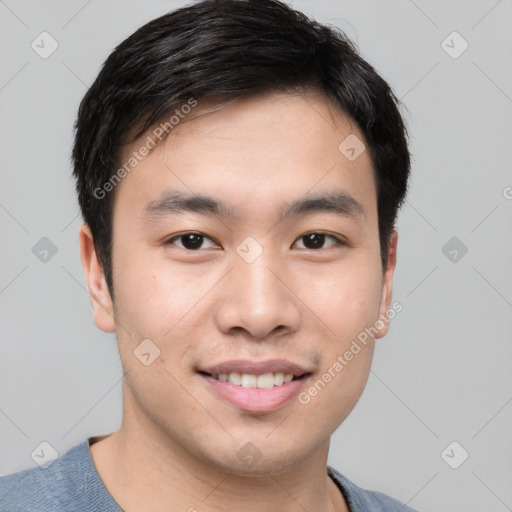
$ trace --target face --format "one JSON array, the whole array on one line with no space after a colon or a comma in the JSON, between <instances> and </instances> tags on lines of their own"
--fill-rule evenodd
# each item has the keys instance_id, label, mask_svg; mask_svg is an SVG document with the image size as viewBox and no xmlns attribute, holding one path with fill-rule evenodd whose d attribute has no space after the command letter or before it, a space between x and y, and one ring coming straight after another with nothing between
<instances>
[{"instance_id":1,"label":"face","mask_svg":"<svg viewBox=\"0 0 512 512\"><path fill-rule=\"evenodd\" d=\"M124 420L167 446L182 450L204 463L236 472L277 472L300 464L328 446L330 436L351 411L363 391L369 373L375 339L385 335L388 323L382 321L390 306L397 237L391 239L388 269L383 274L380 257L376 186L368 150L354 159L351 151L338 147L350 135L365 140L355 125L320 95L269 94L236 101L217 111L198 116L175 127L170 136L116 186L114 208L113 278L116 297L112 304L93 250L88 251L86 227L81 232L82 261L88 278L96 324L104 331L116 332L124 374ZM125 151L125 157L141 146L137 142ZM363 344L360 335L374 328Z\"/></svg>"}]
</instances>

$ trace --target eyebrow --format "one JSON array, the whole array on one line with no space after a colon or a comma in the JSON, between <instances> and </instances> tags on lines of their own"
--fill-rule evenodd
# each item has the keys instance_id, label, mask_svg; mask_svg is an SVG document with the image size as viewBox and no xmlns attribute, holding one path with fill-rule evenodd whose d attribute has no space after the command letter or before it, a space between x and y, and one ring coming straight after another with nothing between
<instances>
[{"instance_id":1,"label":"eyebrow","mask_svg":"<svg viewBox=\"0 0 512 512\"><path fill-rule=\"evenodd\" d=\"M143 209L142 218L144 222L151 222L166 216L188 212L209 216L232 219L237 217L235 210L227 203L205 195L194 195L171 190L163 193L158 199L148 202ZM365 216L365 211L362 204L346 192L339 191L323 194L307 195L299 199L283 202L278 209L278 222L291 217L319 212L331 213L354 220L359 220Z\"/></svg>"}]
</instances>

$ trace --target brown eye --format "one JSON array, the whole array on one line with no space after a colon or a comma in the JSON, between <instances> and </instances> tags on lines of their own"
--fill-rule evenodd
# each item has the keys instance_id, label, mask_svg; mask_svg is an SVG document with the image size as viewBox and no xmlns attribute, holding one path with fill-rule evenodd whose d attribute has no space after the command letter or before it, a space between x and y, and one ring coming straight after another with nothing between
<instances>
[{"instance_id":1,"label":"brown eye","mask_svg":"<svg viewBox=\"0 0 512 512\"><path fill-rule=\"evenodd\" d=\"M310 233L302 236L299 240L303 240L304 245L306 249L310 249L314 250L323 248L326 239L330 239L334 240L334 243L330 245L346 245L341 240L334 236L322 233Z\"/></svg>"},{"instance_id":2,"label":"brown eye","mask_svg":"<svg viewBox=\"0 0 512 512\"><path fill-rule=\"evenodd\" d=\"M173 242L178 240L181 241L181 247L179 244L178 247L189 250L197 250L203 248L203 245L206 239L207 240L211 241L211 239L199 233L190 232L175 236L170 239L165 243L168 245L178 245Z\"/></svg>"}]
</instances>

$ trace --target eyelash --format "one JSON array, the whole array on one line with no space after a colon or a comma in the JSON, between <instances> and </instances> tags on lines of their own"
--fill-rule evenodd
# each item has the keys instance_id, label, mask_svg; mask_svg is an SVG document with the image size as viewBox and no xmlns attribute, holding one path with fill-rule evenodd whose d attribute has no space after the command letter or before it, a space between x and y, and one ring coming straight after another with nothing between
<instances>
[{"instance_id":1,"label":"eyelash","mask_svg":"<svg viewBox=\"0 0 512 512\"><path fill-rule=\"evenodd\" d=\"M322 235L326 236L327 238L331 238L336 242L329 247L341 247L349 245L345 241L333 235L319 231L312 231L298 237L297 240L300 240L309 235L315 234ZM215 243L217 243L209 237L201 233L197 232L187 232L175 235L164 242L164 245L175 245L171 242L191 234L196 235L204 239L207 239ZM202 249L188 249L184 247L179 247L189 252L197 252ZM322 249L311 249L305 248L305 250L318 251Z\"/></svg>"}]
</instances>

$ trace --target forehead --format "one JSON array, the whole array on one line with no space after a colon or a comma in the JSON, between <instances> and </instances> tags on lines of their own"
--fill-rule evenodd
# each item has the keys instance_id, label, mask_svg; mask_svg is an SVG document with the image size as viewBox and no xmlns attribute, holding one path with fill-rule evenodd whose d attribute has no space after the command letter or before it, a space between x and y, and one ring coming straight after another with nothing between
<instances>
[{"instance_id":1,"label":"forehead","mask_svg":"<svg viewBox=\"0 0 512 512\"><path fill-rule=\"evenodd\" d=\"M368 213L376 204L376 192L372 163L364 144L364 137L355 123L319 93L300 95L272 93L237 100L219 108L219 101L200 102L189 117L174 127L165 141L139 162L119 185L115 195L129 202L140 211L155 213L169 194L217 199L225 212L228 208L234 218L245 211L254 214L254 208L262 209L262 201L267 209L275 208L281 217L285 212L284 208L301 197L307 197L343 194L354 200ZM124 149L123 158L127 159L147 137L146 133L139 140ZM360 154L347 153L347 141Z\"/></svg>"}]
</instances>

